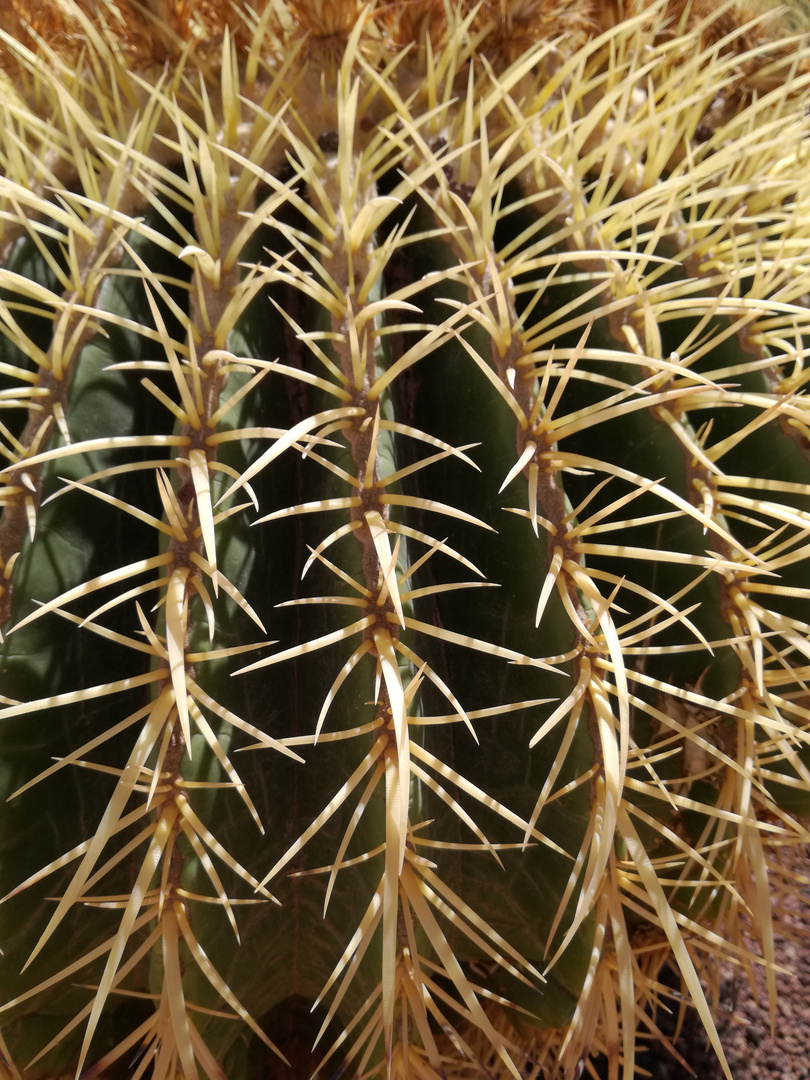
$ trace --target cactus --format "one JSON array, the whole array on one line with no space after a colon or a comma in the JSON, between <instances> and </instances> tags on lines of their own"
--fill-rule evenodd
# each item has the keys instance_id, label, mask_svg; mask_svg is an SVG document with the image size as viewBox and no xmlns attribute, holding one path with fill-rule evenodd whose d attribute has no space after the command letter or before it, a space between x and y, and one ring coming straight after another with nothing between
<instances>
[{"instance_id":1,"label":"cactus","mask_svg":"<svg viewBox=\"0 0 810 1080\"><path fill-rule=\"evenodd\" d=\"M632 1076L646 1041L662 1039L655 1010L693 1003L729 1076L711 1012L722 963L764 968L774 1010L779 898L792 890L790 851L809 838L801 817L810 809L810 445L803 365L809 324L810 57L799 12L681 3L617 6L509 0L458 6L427 0L362 7L359 1L11 0L0 14L0 326L2 818L0 822L0 1075L175 1078L340 1075L435 1078L579 1074L603 1053L611 1077ZM659 973L667 962L681 974L674 1005Z\"/></svg>"}]
</instances>

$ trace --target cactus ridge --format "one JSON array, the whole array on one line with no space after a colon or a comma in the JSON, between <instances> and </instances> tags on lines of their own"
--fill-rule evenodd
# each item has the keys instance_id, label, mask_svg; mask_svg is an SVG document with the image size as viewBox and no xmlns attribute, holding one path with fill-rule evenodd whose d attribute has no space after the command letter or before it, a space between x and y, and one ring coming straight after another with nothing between
<instances>
[{"instance_id":1,"label":"cactus ridge","mask_svg":"<svg viewBox=\"0 0 810 1080\"><path fill-rule=\"evenodd\" d=\"M729 1076L712 1014L723 962L764 969L774 1019L780 899L794 888L790 862L810 806L810 440L803 365L809 324L808 97L810 54L798 15L658 2L631 7L516 2L457 7L420 0L375 8L343 0L273 0L265 5L72 1L12 4L0 18L0 453L0 705L5 803L0 820L0 1076L242 1077L338 1073L367 1077L578 1076L604 1053L610 1077L631 1076L668 993L659 972L673 964Z\"/></svg>"}]
</instances>

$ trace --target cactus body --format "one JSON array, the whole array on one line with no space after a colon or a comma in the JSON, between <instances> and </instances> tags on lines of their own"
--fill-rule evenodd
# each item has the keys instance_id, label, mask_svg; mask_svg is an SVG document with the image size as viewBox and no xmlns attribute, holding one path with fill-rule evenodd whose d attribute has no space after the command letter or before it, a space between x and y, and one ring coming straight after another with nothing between
<instances>
[{"instance_id":1,"label":"cactus body","mask_svg":"<svg viewBox=\"0 0 810 1080\"><path fill-rule=\"evenodd\" d=\"M807 839L810 628L810 450L803 367L808 331L808 50L787 22L655 5L624 13L528 4L452 8L420 1L369 12L352 3L115 6L71 2L3 16L0 334L3 476L0 710L2 729L0 1068L1 1074L241 1078L343 1069L356 1076L579 1075L589 1054L606 1053L611 1076L633 1075L637 1031L655 1039L660 965L673 962L722 1059L709 1007L721 960L756 963L743 931L755 928L774 1006L774 897L790 889L789 848Z\"/></svg>"}]
</instances>

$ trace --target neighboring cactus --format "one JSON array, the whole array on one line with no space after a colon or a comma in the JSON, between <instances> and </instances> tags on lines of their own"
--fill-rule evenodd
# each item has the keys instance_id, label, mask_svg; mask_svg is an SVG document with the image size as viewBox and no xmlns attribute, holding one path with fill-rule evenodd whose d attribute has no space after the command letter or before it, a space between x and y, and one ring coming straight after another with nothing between
<instances>
[{"instance_id":1,"label":"neighboring cactus","mask_svg":"<svg viewBox=\"0 0 810 1080\"><path fill-rule=\"evenodd\" d=\"M776 900L791 889L789 849L809 838L800 818L810 809L810 438L803 357L810 332L810 51L791 20L727 4L709 15L686 3L628 6L530 0L462 6L419 0L363 8L358 0L148 0L14 0L0 14L0 389L2 453L0 720L2 725L0 848L0 1076L307 1077L321 1060L354 1076L437 1077L580 1075L591 1054L606 1053L611 1076L632 1075L639 1041L656 1038L661 965L673 963L722 1060L709 1005L722 962L764 967L774 1010Z\"/></svg>"}]
</instances>

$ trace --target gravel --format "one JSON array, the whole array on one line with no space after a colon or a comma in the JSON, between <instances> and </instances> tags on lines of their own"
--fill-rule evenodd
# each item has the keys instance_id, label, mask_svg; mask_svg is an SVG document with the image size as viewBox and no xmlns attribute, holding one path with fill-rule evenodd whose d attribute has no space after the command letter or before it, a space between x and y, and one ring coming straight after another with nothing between
<instances>
[{"instance_id":1,"label":"gravel","mask_svg":"<svg viewBox=\"0 0 810 1080\"><path fill-rule=\"evenodd\" d=\"M810 1080L810 909L810 846L797 850L792 860L797 892L781 899L777 914L781 932L776 942L777 962L790 973L777 975L778 997L774 1033L770 1029L764 973L757 967L753 988L744 973L729 967L721 984L720 1000L714 1011L719 1034L734 1080ZM650 1046L637 1054L637 1076L649 1075L654 1080L688 1080L696 1075L700 1080L723 1080L724 1074L719 1062L711 1048L696 1012L690 1009L675 1046L690 1068L686 1068L661 1046ZM674 1018L659 1014L658 1023L670 1036L674 1031ZM677 977L672 976L669 984L678 988Z\"/></svg>"}]
</instances>

